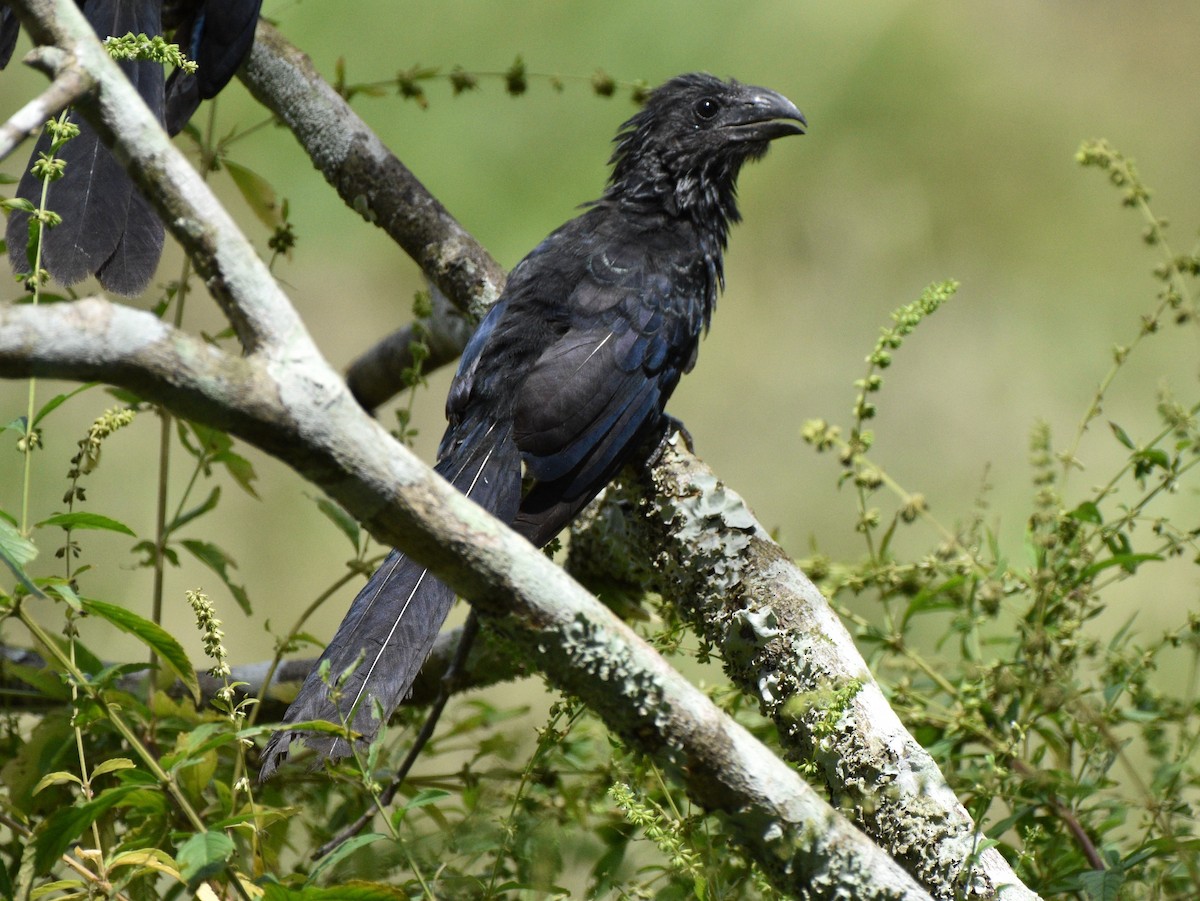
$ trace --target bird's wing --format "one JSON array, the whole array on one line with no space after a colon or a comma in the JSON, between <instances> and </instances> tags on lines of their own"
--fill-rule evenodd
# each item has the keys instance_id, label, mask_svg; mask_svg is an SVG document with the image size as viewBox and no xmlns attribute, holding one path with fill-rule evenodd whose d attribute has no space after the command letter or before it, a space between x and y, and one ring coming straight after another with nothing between
<instances>
[{"instance_id":1,"label":"bird's wing","mask_svg":"<svg viewBox=\"0 0 1200 901\"><path fill-rule=\"evenodd\" d=\"M609 240L588 256L585 275L579 280L566 303L566 327L560 336L534 361L520 388L514 413L514 435L529 474L542 485L554 485L553 492L560 500L594 495L609 479L648 429L657 427L667 400L683 372L690 367L702 327L705 292L704 270L674 268L669 247L648 246L635 240L620 243Z\"/></svg>"}]
</instances>

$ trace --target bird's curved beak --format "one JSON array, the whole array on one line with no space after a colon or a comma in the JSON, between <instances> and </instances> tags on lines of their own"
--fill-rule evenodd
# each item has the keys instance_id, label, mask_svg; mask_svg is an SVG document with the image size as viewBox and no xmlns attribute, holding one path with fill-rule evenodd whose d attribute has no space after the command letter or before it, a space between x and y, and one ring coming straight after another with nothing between
<instances>
[{"instance_id":1,"label":"bird's curved beak","mask_svg":"<svg viewBox=\"0 0 1200 901\"><path fill-rule=\"evenodd\" d=\"M737 137L744 140L766 141L793 134L804 135L807 123L802 113L789 99L774 91L764 88L747 86L745 100L730 110L730 118L722 125Z\"/></svg>"}]
</instances>

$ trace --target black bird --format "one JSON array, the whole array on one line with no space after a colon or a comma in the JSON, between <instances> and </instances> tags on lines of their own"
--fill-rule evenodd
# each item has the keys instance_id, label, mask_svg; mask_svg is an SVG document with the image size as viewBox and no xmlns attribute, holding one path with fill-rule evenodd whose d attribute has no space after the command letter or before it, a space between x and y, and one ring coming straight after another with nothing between
<instances>
[{"instance_id":1,"label":"black bird","mask_svg":"<svg viewBox=\"0 0 1200 901\"><path fill-rule=\"evenodd\" d=\"M467 345L447 399L448 428L440 445L437 471L458 489L539 546L548 542L600 491L630 457L667 428L664 407L682 374L691 369L723 283L722 255L731 223L738 221L735 181L742 163L762 157L775 137L804 133L805 119L793 103L776 92L702 74L674 77L650 94L644 108L622 126L611 161L613 170L603 196L549 236L513 270L503 293ZM320 660L328 662L331 682L350 671L340 686L337 704L315 667L286 714L284 723L322 719L348 723L369 738L377 732L376 709L386 719L409 690L452 604L454 593L417 563L394 549L360 592ZM286 729L275 734L264 751L261 776L270 777L297 736L325 756L342 757L351 750L344 740ZM522 473L531 484L522 491Z\"/></svg>"},{"instance_id":2,"label":"black bird","mask_svg":"<svg viewBox=\"0 0 1200 901\"><path fill-rule=\"evenodd\" d=\"M58 154L67 163L63 178L50 185L46 206L62 217L62 224L44 234L41 264L59 281L67 286L94 274L108 291L124 295L139 295L154 275L164 243L164 227L151 206L89 124L75 111L69 117L81 130ZM199 67L195 75L176 70L164 84L163 68L159 63L125 61L118 63L153 113L172 135L181 131L202 100L215 96L231 79L251 47L262 0L80 0L81 10L100 37L174 32L173 40ZM17 273L29 273L32 267L27 255L29 213L15 212L10 215L6 235L11 265ZM18 21L10 6L0 8L0 67L6 65L16 40ZM26 168L15 195L40 205L42 185ZM50 137L43 134L36 143L31 162L49 149Z\"/></svg>"}]
</instances>

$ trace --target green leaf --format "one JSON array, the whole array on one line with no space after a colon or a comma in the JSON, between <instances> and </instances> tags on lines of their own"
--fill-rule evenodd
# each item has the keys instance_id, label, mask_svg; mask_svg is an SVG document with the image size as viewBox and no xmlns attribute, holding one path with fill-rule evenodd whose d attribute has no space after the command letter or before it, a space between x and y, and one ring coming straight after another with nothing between
<instances>
[{"instance_id":1,"label":"green leaf","mask_svg":"<svg viewBox=\"0 0 1200 901\"><path fill-rule=\"evenodd\" d=\"M103 761L92 770L91 777L93 780L102 775L123 770L136 768L136 764L131 759L122 757L120 758L111 758Z\"/></svg>"},{"instance_id":2,"label":"green leaf","mask_svg":"<svg viewBox=\"0 0 1200 901\"><path fill-rule=\"evenodd\" d=\"M0 558L8 567L19 582L34 595L42 594L25 573L24 566L36 558L38 550L34 543L20 534L19 530L5 518L0 517Z\"/></svg>"},{"instance_id":3,"label":"green leaf","mask_svg":"<svg viewBox=\"0 0 1200 901\"><path fill-rule=\"evenodd\" d=\"M236 563L220 548L212 543L188 539L180 543L199 560L215 572L230 591L242 610L249 615L252 611L250 601L243 586L233 582L228 572L228 568L236 568Z\"/></svg>"},{"instance_id":4,"label":"green leaf","mask_svg":"<svg viewBox=\"0 0 1200 901\"><path fill-rule=\"evenodd\" d=\"M1098 507L1093 501L1084 501L1068 514L1074 519L1099 525L1104 524Z\"/></svg>"},{"instance_id":5,"label":"green leaf","mask_svg":"<svg viewBox=\"0 0 1200 901\"><path fill-rule=\"evenodd\" d=\"M1122 886L1125 878L1122 871L1114 869L1092 870L1081 873L1077 879L1091 901L1117 901Z\"/></svg>"},{"instance_id":6,"label":"green leaf","mask_svg":"<svg viewBox=\"0 0 1200 901\"><path fill-rule=\"evenodd\" d=\"M1104 560L1096 562L1083 569L1081 576L1085 579L1091 578L1104 569L1114 566L1120 566L1130 573L1134 573L1139 565L1144 562L1159 561L1163 559L1160 555L1147 553L1131 554L1118 554Z\"/></svg>"},{"instance_id":7,"label":"green leaf","mask_svg":"<svg viewBox=\"0 0 1200 901\"><path fill-rule=\"evenodd\" d=\"M192 835L189 839L180 846L175 858L180 868L181 875L188 884L189 889L193 889L201 881L220 873L234 853L235 847L231 838L223 833L209 831Z\"/></svg>"},{"instance_id":8,"label":"green leaf","mask_svg":"<svg viewBox=\"0 0 1200 901\"><path fill-rule=\"evenodd\" d=\"M251 496L258 499L258 495L252 484L257 475L252 463L246 458L230 450L226 450L214 457L214 461L224 466L227 472L244 491Z\"/></svg>"},{"instance_id":9,"label":"green leaf","mask_svg":"<svg viewBox=\"0 0 1200 901\"><path fill-rule=\"evenodd\" d=\"M402 807L394 811L391 818L394 827L398 827L408 813L412 810L432 805L451 794L444 789L424 789L419 792ZM437 810L429 812L434 819L439 819Z\"/></svg>"},{"instance_id":10,"label":"green leaf","mask_svg":"<svg viewBox=\"0 0 1200 901\"><path fill-rule=\"evenodd\" d=\"M34 865L37 875L47 873L54 864L79 837L103 814L131 793L143 791L142 786L130 785L111 788L99 794L94 800L76 806L60 808L43 821L35 830L34 836L35 850Z\"/></svg>"},{"instance_id":11,"label":"green leaf","mask_svg":"<svg viewBox=\"0 0 1200 901\"><path fill-rule=\"evenodd\" d=\"M168 524L165 531L168 535L173 533L187 523L210 511L216 507L220 496L220 486L215 486L207 497L202 503L183 512Z\"/></svg>"},{"instance_id":12,"label":"green leaf","mask_svg":"<svg viewBox=\"0 0 1200 901\"><path fill-rule=\"evenodd\" d=\"M40 779L34 788L32 794L37 795L44 789L52 785L71 783L82 786L82 780L74 774L67 771L56 771L47 774Z\"/></svg>"},{"instance_id":13,"label":"green leaf","mask_svg":"<svg viewBox=\"0 0 1200 901\"><path fill-rule=\"evenodd\" d=\"M96 383L92 382L81 385L74 390L66 394L59 394L47 401L38 411L34 417L33 424L34 429L50 413L66 401L83 392L95 387Z\"/></svg>"},{"instance_id":14,"label":"green leaf","mask_svg":"<svg viewBox=\"0 0 1200 901\"><path fill-rule=\"evenodd\" d=\"M133 537L138 537L129 527L114 519L99 514L87 512L70 512L55 515L36 524L37 529L47 526L59 526L63 528L78 529L104 530L113 531Z\"/></svg>"},{"instance_id":15,"label":"green leaf","mask_svg":"<svg viewBox=\"0 0 1200 901\"><path fill-rule=\"evenodd\" d=\"M276 193L272 185L264 178L246 167L225 159L222 163L253 213L269 228L274 228L282 222Z\"/></svg>"},{"instance_id":16,"label":"green leaf","mask_svg":"<svg viewBox=\"0 0 1200 901\"><path fill-rule=\"evenodd\" d=\"M345 534L356 551L360 549L361 529L357 521L352 517L339 505L324 498L317 498L316 502L319 510Z\"/></svg>"},{"instance_id":17,"label":"green leaf","mask_svg":"<svg viewBox=\"0 0 1200 901\"><path fill-rule=\"evenodd\" d=\"M1136 446L1123 429L1114 422L1110 421L1109 425L1118 441L1127 448L1131 450L1135 450Z\"/></svg>"},{"instance_id":18,"label":"green leaf","mask_svg":"<svg viewBox=\"0 0 1200 901\"><path fill-rule=\"evenodd\" d=\"M238 734L229 730L229 722L223 720L214 722L203 723L188 732L175 750L162 756L160 763L166 770L173 771L199 763L210 751L238 740Z\"/></svg>"},{"instance_id":19,"label":"green leaf","mask_svg":"<svg viewBox=\"0 0 1200 901\"><path fill-rule=\"evenodd\" d=\"M320 861L313 869L309 875L309 882L317 882L323 872L336 864L359 848L387 838L384 834L377 833L368 833L352 837L341 844L324 857Z\"/></svg>"},{"instance_id":20,"label":"green leaf","mask_svg":"<svg viewBox=\"0 0 1200 901\"><path fill-rule=\"evenodd\" d=\"M88 613L102 618L121 630L136 637L154 651L185 685L198 704L201 698L197 675L181 645L160 626L124 608L96 600L82 599L82 605Z\"/></svg>"}]
</instances>

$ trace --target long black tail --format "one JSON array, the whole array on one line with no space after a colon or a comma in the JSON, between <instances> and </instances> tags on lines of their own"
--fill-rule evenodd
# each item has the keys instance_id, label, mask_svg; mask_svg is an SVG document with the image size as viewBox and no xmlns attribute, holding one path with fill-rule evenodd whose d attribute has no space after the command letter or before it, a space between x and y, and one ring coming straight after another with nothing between
<instances>
[{"instance_id":1,"label":"long black tail","mask_svg":"<svg viewBox=\"0 0 1200 901\"><path fill-rule=\"evenodd\" d=\"M419 564L394 549L356 597L343 621L288 710L284 723L318 720L348 723L368 741L409 691L453 603L454 593ZM521 477L520 456L508 429L484 424L469 432L466 439L436 467L457 489L502 520L511 522L520 503ZM283 730L273 735L263 754L259 778L268 779L286 756L290 741L299 738L326 758L347 757L351 749L345 740L300 730ZM321 678L322 664L328 662L328 676Z\"/></svg>"},{"instance_id":2,"label":"long black tail","mask_svg":"<svg viewBox=\"0 0 1200 901\"><path fill-rule=\"evenodd\" d=\"M63 178L50 185L47 207L62 216L62 224L44 233L41 264L61 283L69 285L95 274L106 289L125 296L141 293L154 274L164 244L164 228L150 204L135 188L132 181L83 117L74 111L69 119L81 129L79 135L65 145L58 155L67 164ZM99 35L162 34L160 0L91 0L83 5L86 17ZM162 66L156 62L125 62L119 64L161 123L164 104L164 79ZM29 234L29 213L15 212L10 216L6 235L12 267L21 274L32 271L26 252ZM19 184L16 194L39 206L43 184L27 170ZM44 134L37 143L32 159L49 150L50 137Z\"/></svg>"}]
</instances>

